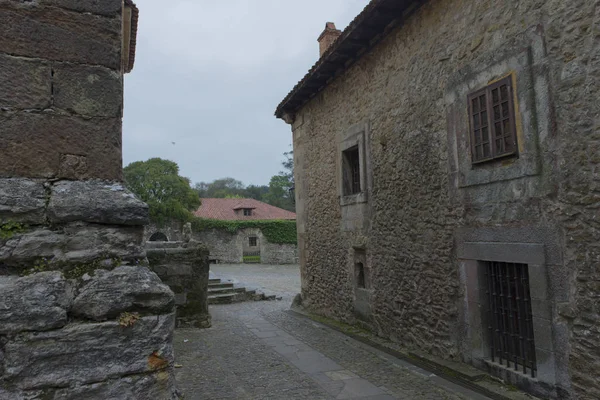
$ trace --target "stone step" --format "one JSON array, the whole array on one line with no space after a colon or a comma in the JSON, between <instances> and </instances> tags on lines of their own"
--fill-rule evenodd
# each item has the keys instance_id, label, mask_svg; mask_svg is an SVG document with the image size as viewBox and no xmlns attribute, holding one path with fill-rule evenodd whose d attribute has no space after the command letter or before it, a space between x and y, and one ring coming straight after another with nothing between
<instances>
[{"instance_id":1,"label":"stone step","mask_svg":"<svg viewBox=\"0 0 600 400\"><path fill-rule=\"evenodd\" d=\"M236 293L226 293L228 294L224 294L210 295L208 297L208 303L209 305L214 304L230 304L234 302L236 297Z\"/></svg>"},{"instance_id":2,"label":"stone step","mask_svg":"<svg viewBox=\"0 0 600 400\"><path fill-rule=\"evenodd\" d=\"M209 283L208 287L209 289L209 290L213 288L232 288L234 287L233 283Z\"/></svg>"},{"instance_id":3,"label":"stone step","mask_svg":"<svg viewBox=\"0 0 600 400\"><path fill-rule=\"evenodd\" d=\"M209 288L208 290L208 294L211 295L216 294L237 293L245 293L246 289L242 287L238 288L226 287L228 288Z\"/></svg>"},{"instance_id":4,"label":"stone step","mask_svg":"<svg viewBox=\"0 0 600 400\"><path fill-rule=\"evenodd\" d=\"M221 279L217 278L210 278L209 280L209 284L216 284L221 283Z\"/></svg>"}]
</instances>

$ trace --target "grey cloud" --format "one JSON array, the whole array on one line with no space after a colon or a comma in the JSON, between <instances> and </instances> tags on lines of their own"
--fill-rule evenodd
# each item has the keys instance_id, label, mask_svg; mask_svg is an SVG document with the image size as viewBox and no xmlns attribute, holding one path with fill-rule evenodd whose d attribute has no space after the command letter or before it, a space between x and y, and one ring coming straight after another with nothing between
<instances>
[{"instance_id":1,"label":"grey cloud","mask_svg":"<svg viewBox=\"0 0 600 400\"><path fill-rule=\"evenodd\" d=\"M281 169L282 152L290 150L291 132L287 125L273 116L275 106L318 59L317 38L327 21L334 21L341 30L363 9L369 0L305 0L298 2L283 0L232 0L228 1L206 0L138 0L140 19L135 69L125 77L124 164L153 157L162 157L178 163L184 176L190 177L193 182L207 181L230 175L247 183L264 184Z\"/></svg>"}]
</instances>

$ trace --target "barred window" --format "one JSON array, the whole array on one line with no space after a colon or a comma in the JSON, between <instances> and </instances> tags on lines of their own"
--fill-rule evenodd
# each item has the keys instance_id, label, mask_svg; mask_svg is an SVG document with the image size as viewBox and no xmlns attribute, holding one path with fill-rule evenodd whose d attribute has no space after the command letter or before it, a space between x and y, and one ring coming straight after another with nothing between
<instances>
[{"instance_id":1,"label":"barred window","mask_svg":"<svg viewBox=\"0 0 600 400\"><path fill-rule=\"evenodd\" d=\"M511 75L468 96L470 123L470 128L472 163L476 164L504 157L517 155L517 142L512 82Z\"/></svg>"},{"instance_id":2,"label":"barred window","mask_svg":"<svg viewBox=\"0 0 600 400\"><path fill-rule=\"evenodd\" d=\"M257 246L257 237L249 237L249 245L250 247L254 247Z\"/></svg>"},{"instance_id":3,"label":"barred window","mask_svg":"<svg viewBox=\"0 0 600 400\"><path fill-rule=\"evenodd\" d=\"M533 326L528 265L502 262L484 262L487 278L487 290L488 300L487 315L491 355L492 360L515 370L521 370L525 374L529 373L534 378L537 370Z\"/></svg>"}]
</instances>

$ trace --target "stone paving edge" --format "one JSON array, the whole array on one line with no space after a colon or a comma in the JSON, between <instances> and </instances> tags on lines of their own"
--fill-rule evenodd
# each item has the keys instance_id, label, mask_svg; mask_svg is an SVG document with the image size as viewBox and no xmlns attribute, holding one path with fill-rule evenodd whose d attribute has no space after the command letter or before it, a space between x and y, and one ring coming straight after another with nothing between
<instances>
[{"instance_id":1,"label":"stone paving edge","mask_svg":"<svg viewBox=\"0 0 600 400\"><path fill-rule=\"evenodd\" d=\"M540 400L537 397L515 390L515 392L503 393L507 391L506 386L496 382L488 374L482 373L482 378L477 381L462 372L440 362L436 362L433 357L424 357L415 353L399 351L369 338L370 332L367 336L354 333L350 330L358 328L353 326L344 324L337 321L329 320L328 318L312 314L296 307L286 311L287 312L298 317L307 319L324 325L353 339L430 372L435 374L442 378L455 384L483 395L495 400L518 400L533 399ZM352 329L342 329L341 326L346 326Z\"/></svg>"}]
</instances>

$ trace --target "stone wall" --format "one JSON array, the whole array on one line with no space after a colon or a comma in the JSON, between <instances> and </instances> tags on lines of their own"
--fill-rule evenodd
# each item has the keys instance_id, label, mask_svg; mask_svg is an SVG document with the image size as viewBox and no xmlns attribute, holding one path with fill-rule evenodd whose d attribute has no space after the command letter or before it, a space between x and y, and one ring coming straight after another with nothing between
<instances>
[{"instance_id":1,"label":"stone wall","mask_svg":"<svg viewBox=\"0 0 600 400\"><path fill-rule=\"evenodd\" d=\"M176 399L172 339L175 322L174 294L156 275L145 267L146 257L143 242L144 226L148 221L148 207L122 186L121 125L123 100L122 41L122 0L90 1L54 0L25 1L10 0L0 2L0 165L0 400L40 399L55 400L82 399Z\"/></svg>"},{"instance_id":2,"label":"stone wall","mask_svg":"<svg viewBox=\"0 0 600 400\"><path fill-rule=\"evenodd\" d=\"M242 263L244 251L260 251L261 257L261 263L275 265L294 264L298 264L297 246L292 244L280 244L270 243L260 230L255 228L240 229L235 235L222 229L211 229L199 232L193 232L192 236L194 240L203 244L209 249L209 259L213 262L232 264ZM173 222L160 227L160 228L152 224L147 227L144 235L146 240L149 240L154 233L160 232L165 234L170 241L178 241L183 239L181 224ZM258 239L258 245L256 249L248 246L249 236L256 236Z\"/></svg>"},{"instance_id":3,"label":"stone wall","mask_svg":"<svg viewBox=\"0 0 600 400\"><path fill-rule=\"evenodd\" d=\"M208 308L209 253L206 247L197 243L169 242L147 242L147 253L150 269L156 273L172 290L175 294L176 313L178 326L193 326L203 328L211 327L211 319Z\"/></svg>"},{"instance_id":4,"label":"stone wall","mask_svg":"<svg viewBox=\"0 0 600 400\"><path fill-rule=\"evenodd\" d=\"M121 49L122 45L121 0L107 0L98 5L94 2L56 1L46 0L34 2L11 0L0 3L0 123L5 146L0 147L0 159L12 161L0 164L0 177L14 177L84 179L120 179L122 174L121 159L121 116L123 100L123 77L121 71ZM48 151L47 143L52 143L52 151Z\"/></svg>"},{"instance_id":5,"label":"stone wall","mask_svg":"<svg viewBox=\"0 0 600 400\"><path fill-rule=\"evenodd\" d=\"M535 380L502 376L543 397L592 399L600 397L600 326L599 279L596 271L600 226L597 222L599 145L598 73L600 66L598 32L600 8L595 0L478 2L471 0L432 0L413 11L376 46L304 106L295 117L293 125L296 197L303 304L318 313L348 322L362 322L381 335L439 356L468 362L486 369L480 337L484 334L477 315L476 264L482 254L516 262L528 260L535 275L534 311L538 365L542 374ZM515 75L519 121L520 156L516 161L497 164L472 173L463 163L470 155L463 145L467 118L466 95L487 82L510 73ZM341 152L353 144L361 148L363 194L346 199L340 192ZM361 258L365 262L366 288L356 287L356 266ZM529 244L542 251L527 254Z\"/></svg>"}]
</instances>

